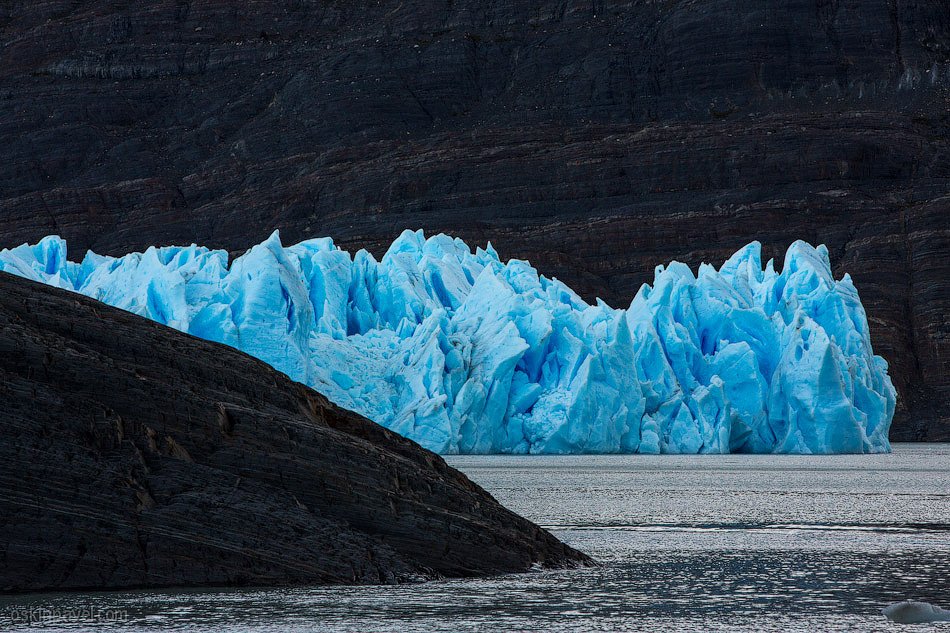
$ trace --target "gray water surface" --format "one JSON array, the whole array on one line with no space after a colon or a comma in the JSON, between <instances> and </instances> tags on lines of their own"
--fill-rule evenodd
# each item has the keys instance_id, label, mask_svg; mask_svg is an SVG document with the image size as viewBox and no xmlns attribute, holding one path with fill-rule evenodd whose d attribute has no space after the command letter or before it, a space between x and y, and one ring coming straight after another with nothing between
<instances>
[{"instance_id":1,"label":"gray water surface","mask_svg":"<svg viewBox=\"0 0 950 633\"><path fill-rule=\"evenodd\" d=\"M392 587L238 590L181 590L31 595L0 598L0 629L87 630L93 622L110 631L266 632L277 631L794 631L893 631L922 629L889 623L879 612L886 604L905 599L923 600L950 607L950 444L896 445L892 454L871 456L458 456L448 460L513 510L554 531L559 538L597 558L600 567ZM924 628L950 632L950 622Z\"/></svg>"}]
</instances>

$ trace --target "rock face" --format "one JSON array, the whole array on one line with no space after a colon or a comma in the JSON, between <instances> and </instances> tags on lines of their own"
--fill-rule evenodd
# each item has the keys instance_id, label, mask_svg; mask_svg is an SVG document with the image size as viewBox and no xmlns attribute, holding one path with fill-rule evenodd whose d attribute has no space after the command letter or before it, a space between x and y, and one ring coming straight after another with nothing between
<instances>
[{"instance_id":1,"label":"rock face","mask_svg":"<svg viewBox=\"0 0 950 633\"><path fill-rule=\"evenodd\" d=\"M330 234L345 248L369 247L377 257L404 227L448 232L475 244L490 240L504 257L521 257L586 294L623 308L660 260L718 263L753 238L763 242L766 256L782 253L795 238L828 245L838 271L850 271L869 313L875 350L888 359L900 397L891 439L950 439L950 115L950 13L944 0L830 0L535 3L419 2L374 5L270 0L239 7L224 0L129 2L9 2L0 9L0 128L5 160L0 161L0 245L9 246L57 232L76 247L117 255L158 243L199 243L240 252L278 227L287 243Z\"/></svg>"},{"instance_id":2,"label":"rock face","mask_svg":"<svg viewBox=\"0 0 950 633\"><path fill-rule=\"evenodd\" d=\"M465 576L528 570L532 565L562 566L589 561L535 525L510 512L436 455L332 403L260 362L230 348L203 341L89 299L0 273L0 492L1 590L8 591L182 585L397 582L438 576Z\"/></svg>"}]
</instances>

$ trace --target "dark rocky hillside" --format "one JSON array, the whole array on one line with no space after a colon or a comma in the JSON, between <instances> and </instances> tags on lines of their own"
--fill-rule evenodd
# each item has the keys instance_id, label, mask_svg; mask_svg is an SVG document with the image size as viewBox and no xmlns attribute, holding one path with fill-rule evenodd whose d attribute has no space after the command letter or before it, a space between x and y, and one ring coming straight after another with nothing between
<instances>
[{"instance_id":1,"label":"dark rocky hillside","mask_svg":"<svg viewBox=\"0 0 950 633\"><path fill-rule=\"evenodd\" d=\"M888 358L901 399L893 439L950 439L950 51L950 5L944 0L689 0L610 2L364 2L188 0L17 0L0 3L0 245L10 245L58 232L74 247L117 254L156 243L198 243L240 251L279 227L286 242L329 234L346 248L367 247L378 254L403 227L447 231L478 244L490 239L504 256L529 258L538 268L614 305L623 305L662 261L719 262L740 245L757 238L773 256L797 238L828 244L839 273L852 272L869 312L876 351Z\"/></svg>"},{"instance_id":2,"label":"dark rocky hillside","mask_svg":"<svg viewBox=\"0 0 950 633\"><path fill-rule=\"evenodd\" d=\"M190 585L401 582L438 576L467 576L524 571L536 564L556 567L589 561L545 531L509 511L438 456L329 401L256 360L228 347L204 341L83 297L0 273L0 580L0 591Z\"/></svg>"}]
</instances>

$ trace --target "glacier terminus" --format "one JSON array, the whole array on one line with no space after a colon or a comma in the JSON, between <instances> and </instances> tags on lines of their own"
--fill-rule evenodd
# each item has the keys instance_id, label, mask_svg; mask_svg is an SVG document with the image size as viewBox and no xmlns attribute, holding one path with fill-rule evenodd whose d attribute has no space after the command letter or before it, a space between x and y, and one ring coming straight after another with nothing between
<instances>
[{"instance_id":1,"label":"glacier terminus","mask_svg":"<svg viewBox=\"0 0 950 633\"><path fill-rule=\"evenodd\" d=\"M55 236L0 252L0 270L83 294L202 338L230 345L258 358L335 401L439 453L886 453L896 396L884 359L873 354L865 311L849 275L835 281L826 247L799 242L790 245L780 272L771 261L762 266L760 245L753 241L718 268L704 264L695 273L682 262L656 268L653 285L643 285L625 310L598 301L591 306L559 280L546 278L523 260L502 261L492 247L471 249L460 239L406 230L379 261L362 249L353 256L322 237L284 248L277 232L229 264L228 252L196 246L152 248L117 258L87 253L81 262L67 261L67 242Z\"/></svg>"}]
</instances>

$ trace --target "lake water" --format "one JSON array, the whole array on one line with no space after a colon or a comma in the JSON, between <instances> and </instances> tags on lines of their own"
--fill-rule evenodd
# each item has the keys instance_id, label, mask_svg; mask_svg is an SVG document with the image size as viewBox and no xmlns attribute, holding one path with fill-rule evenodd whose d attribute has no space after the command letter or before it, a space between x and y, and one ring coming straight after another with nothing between
<instances>
[{"instance_id":1,"label":"lake water","mask_svg":"<svg viewBox=\"0 0 950 633\"><path fill-rule=\"evenodd\" d=\"M509 507L553 531L561 539L601 561L596 568L406 586L302 589L167 591L34 595L0 598L0 629L29 630L26 618L43 620L42 630L86 630L96 617L107 631L259 632L282 631L682 631L918 631L922 628L886 622L879 609L896 600L919 599L950 607L950 445L895 445L893 454L872 456L539 456L535 457L465 456L448 460ZM950 622L928 627L950 632Z\"/></svg>"}]
</instances>

